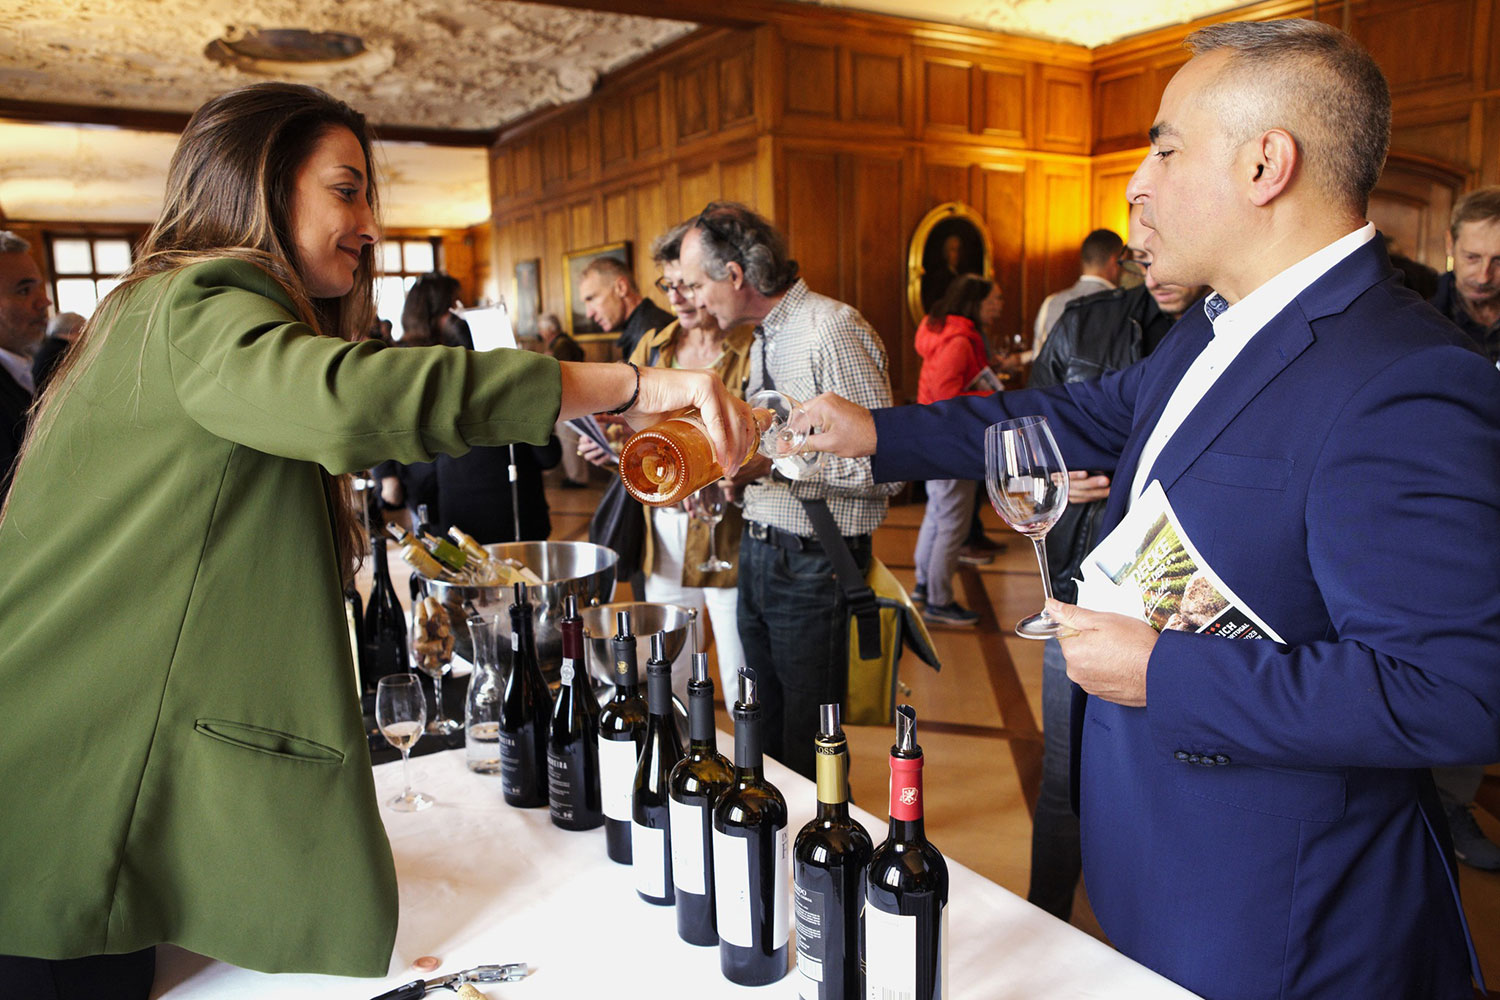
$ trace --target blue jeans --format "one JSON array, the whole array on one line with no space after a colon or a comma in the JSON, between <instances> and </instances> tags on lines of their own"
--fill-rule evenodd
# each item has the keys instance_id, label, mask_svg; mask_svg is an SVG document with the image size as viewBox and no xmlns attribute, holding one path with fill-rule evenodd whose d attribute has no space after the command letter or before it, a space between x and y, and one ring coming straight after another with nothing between
<instances>
[{"instance_id":1,"label":"blue jeans","mask_svg":"<svg viewBox=\"0 0 1500 1000\"><path fill-rule=\"evenodd\" d=\"M848 611L846 601L830 561L819 549L790 551L752 537L748 531L742 536L739 569L738 625L746 665L756 671L763 714L763 752L815 781L814 742L817 730L820 703L844 704L847 680ZM867 536L851 545L851 551L861 571L867 570L872 550ZM726 692L726 703L732 705L738 692Z\"/></svg>"},{"instance_id":2,"label":"blue jeans","mask_svg":"<svg viewBox=\"0 0 1500 1000\"><path fill-rule=\"evenodd\" d=\"M1044 646L1043 669L1043 723L1044 753L1041 783L1034 813L1030 881L1028 901L1065 921L1070 918L1074 895L1081 873L1079 818L1072 810L1071 797L1070 739L1072 687L1066 675L1066 663L1057 639L1046 639Z\"/></svg>"},{"instance_id":3,"label":"blue jeans","mask_svg":"<svg viewBox=\"0 0 1500 1000\"><path fill-rule=\"evenodd\" d=\"M974 506L976 482L967 480L929 480L926 486L928 499L919 531L914 555L916 584L926 586L928 607L943 607L953 602L953 576L958 560L958 554L967 532Z\"/></svg>"}]
</instances>

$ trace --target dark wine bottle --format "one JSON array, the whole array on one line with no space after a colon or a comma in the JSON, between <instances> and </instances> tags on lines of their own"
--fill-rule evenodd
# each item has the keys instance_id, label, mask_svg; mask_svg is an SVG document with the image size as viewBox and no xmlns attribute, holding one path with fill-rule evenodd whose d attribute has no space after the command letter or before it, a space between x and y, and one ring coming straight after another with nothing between
<instances>
[{"instance_id":1,"label":"dark wine bottle","mask_svg":"<svg viewBox=\"0 0 1500 1000\"><path fill-rule=\"evenodd\" d=\"M709 678L708 657L706 653L693 653L691 678L688 684L689 744L685 757L674 767L669 779L670 841L678 936L692 944L705 946L716 945L719 940L714 910L712 815L714 805L733 780L733 766L716 748L714 686Z\"/></svg>"},{"instance_id":2,"label":"dark wine bottle","mask_svg":"<svg viewBox=\"0 0 1500 1000\"><path fill-rule=\"evenodd\" d=\"M761 730L762 709L757 699L755 672L747 667L739 672L739 698L732 711L735 722L735 769L733 779L713 809L713 847L716 917L720 943L720 968L727 979L740 985L757 986L779 981L788 972L788 858L787 813L784 796L763 777Z\"/></svg>"},{"instance_id":3,"label":"dark wine bottle","mask_svg":"<svg viewBox=\"0 0 1500 1000\"><path fill-rule=\"evenodd\" d=\"M897 709L897 742L891 749L890 821L888 838L874 850L867 872L861 938L867 996L909 997L913 1000L942 1000L946 981L946 906L948 895L948 873L944 857L925 837L922 800L922 751L916 740L916 712L904 704Z\"/></svg>"},{"instance_id":4,"label":"dark wine bottle","mask_svg":"<svg viewBox=\"0 0 1500 1000\"><path fill-rule=\"evenodd\" d=\"M796 930L800 995L807 1000L846 1000L860 995L859 922L863 902L865 869L872 855L873 842L864 827L848 813L848 744L840 725L839 704L822 704L820 714L820 729L816 739L817 814L796 836L793 851L793 907Z\"/></svg>"},{"instance_id":5,"label":"dark wine bottle","mask_svg":"<svg viewBox=\"0 0 1500 1000\"><path fill-rule=\"evenodd\" d=\"M555 825L566 830L587 830L603 825L604 818L601 806L598 739L600 710L584 657L582 621L577 612L577 598L570 594L565 598L564 615L559 621L562 645L561 682L553 713L547 753L550 818Z\"/></svg>"},{"instance_id":6,"label":"dark wine bottle","mask_svg":"<svg viewBox=\"0 0 1500 1000\"><path fill-rule=\"evenodd\" d=\"M503 796L510 805L526 808L548 805L548 769L547 746L552 708L551 696L541 671L535 644L533 609L526 596L526 585L518 582L514 587L514 599L510 611L512 642L511 668L506 678L500 709L499 744Z\"/></svg>"},{"instance_id":7,"label":"dark wine bottle","mask_svg":"<svg viewBox=\"0 0 1500 1000\"><path fill-rule=\"evenodd\" d=\"M617 633L611 640L615 694L600 712L599 750L601 804L605 819L607 853L610 859L622 864L632 864L632 797L634 776L645 740L648 716L647 706L639 691L636 647L629 612L621 611L616 613Z\"/></svg>"},{"instance_id":8,"label":"dark wine bottle","mask_svg":"<svg viewBox=\"0 0 1500 1000\"><path fill-rule=\"evenodd\" d=\"M409 671L405 616L390 577L384 530L371 530L372 571L372 589L365 607L364 636L367 651L361 683L366 693L373 693L381 676Z\"/></svg>"},{"instance_id":9,"label":"dark wine bottle","mask_svg":"<svg viewBox=\"0 0 1500 1000\"><path fill-rule=\"evenodd\" d=\"M665 654L665 632L651 634L651 651L647 663L648 722L645 742L634 778L632 797L632 855L637 892L647 902L657 905L672 905L674 901L670 839L669 781L672 769L684 756L675 721L671 688L671 663Z\"/></svg>"}]
</instances>

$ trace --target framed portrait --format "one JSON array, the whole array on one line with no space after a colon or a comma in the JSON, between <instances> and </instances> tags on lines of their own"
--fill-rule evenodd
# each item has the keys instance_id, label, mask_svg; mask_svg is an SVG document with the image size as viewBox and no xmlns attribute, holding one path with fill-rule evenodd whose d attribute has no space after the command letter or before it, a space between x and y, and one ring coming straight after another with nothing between
<instances>
[{"instance_id":1,"label":"framed portrait","mask_svg":"<svg viewBox=\"0 0 1500 1000\"><path fill-rule=\"evenodd\" d=\"M934 303L943 295L954 278L961 274L973 274L992 280L994 275L990 235L984 221L977 211L959 202L948 202L938 206L924 216L916 228L909 247L908 262L908 303L913 322L919 324Z\"/></svg>"},{"instance_id":2,"label":"framed portrait","mask_svg":"<svg viewBox=\"0 0 1500 1000\"><path fill-rule=\"evenodd\" d=\"M581 340L613 340L617 334L606 333L586 315L580 291L580 282L584 271L593 261L607 257L616 259L628 270L632 269L631 246L629 241L614 243L564 253L563 262L565 305L564 318L569 327L569 333Z\"/></svg>"},{"instance_id":3,"label":"framed portrait","mask_svg":"<svg viewBox=\"0 0 1500 1000\"><path fill-rule=\"evenodd\" d=\"M539 258L516 261L515 268L514 313L513 312L515 334L522 339L539 337L537 318L541 311Z\"/></svg>"}]
</instances>

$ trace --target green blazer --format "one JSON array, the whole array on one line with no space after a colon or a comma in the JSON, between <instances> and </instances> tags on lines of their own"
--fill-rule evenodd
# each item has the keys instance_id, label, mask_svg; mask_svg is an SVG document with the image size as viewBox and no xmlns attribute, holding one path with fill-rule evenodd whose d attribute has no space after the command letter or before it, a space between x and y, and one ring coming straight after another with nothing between
<instances>
[{"instance_id":1,"label":"green blazer","mask_svg":"<svg viewBox=\"0 0 1500 1000\"><path fill-rule=\"evenodd\" d=\"M148 280L133 294L97 357L64 397L50 432L21 462L0 536L0 688L7 714L0 740L0 787L5 831L0 844L0 954L61 958L128 951L166 942L252 969L374 976L387 973L397 916L395 871L373 789L321 468L346 473L388 458L411 463L484 445L547 441L559 410L560 376L553 358L522 351L475 352L445 347L393 349L317 336L296 320L274 282L251 264L221 259Z\"/></svg>"}]
</instances>

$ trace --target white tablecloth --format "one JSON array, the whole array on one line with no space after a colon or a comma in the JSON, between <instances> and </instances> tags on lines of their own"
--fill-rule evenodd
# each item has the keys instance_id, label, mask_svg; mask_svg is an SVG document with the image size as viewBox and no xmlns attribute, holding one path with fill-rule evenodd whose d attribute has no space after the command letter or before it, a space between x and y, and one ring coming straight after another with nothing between
<instances>
[{"instance_id":1,"label":"white tablecloth","mask_svg":"<svg viewBox=\"0 0 1500 1000\"><path fill-rule=\"evenodd\" d=\"M400 890L400 923L388 977L379 980L310 975L271 975L244 970L168 946L159 947L155 997L185 1000L208 998L364 1000L418 978L431 979L479 964L525 962L534 970L524 982L479 986L491 1000L506 998L662 997L727 998L756 994L785 999L798 996L795 971L776 984L753 990L722 979L717 948L694 947L676 937L674 909L646 904L634 892L630 869L607 860L602 829L578 833L555 829L545 808L521 810L503 804L498 779L470 774L460 749L416 758L410 762L412 784L437 798L437 805L415 815L381 809L393 849ZM950 859L949 1000L1057 1000L1098 997L1170 1000L1194 996ZM766 775L787 797L791 837L815 812L815 785L769 759ZM400 762L374 768L382 802L401 791ZM885 822L857 807L853 811L878 843L885 838ZM419 973L410 966L416 958L431 955L442 959L438 971ZM732 754L732 739L720 733L721 750ZM247 914L247 919L275 919L275 914ZM928 831L941 849L941 830Z\"/></svg>"}]
</instances>

